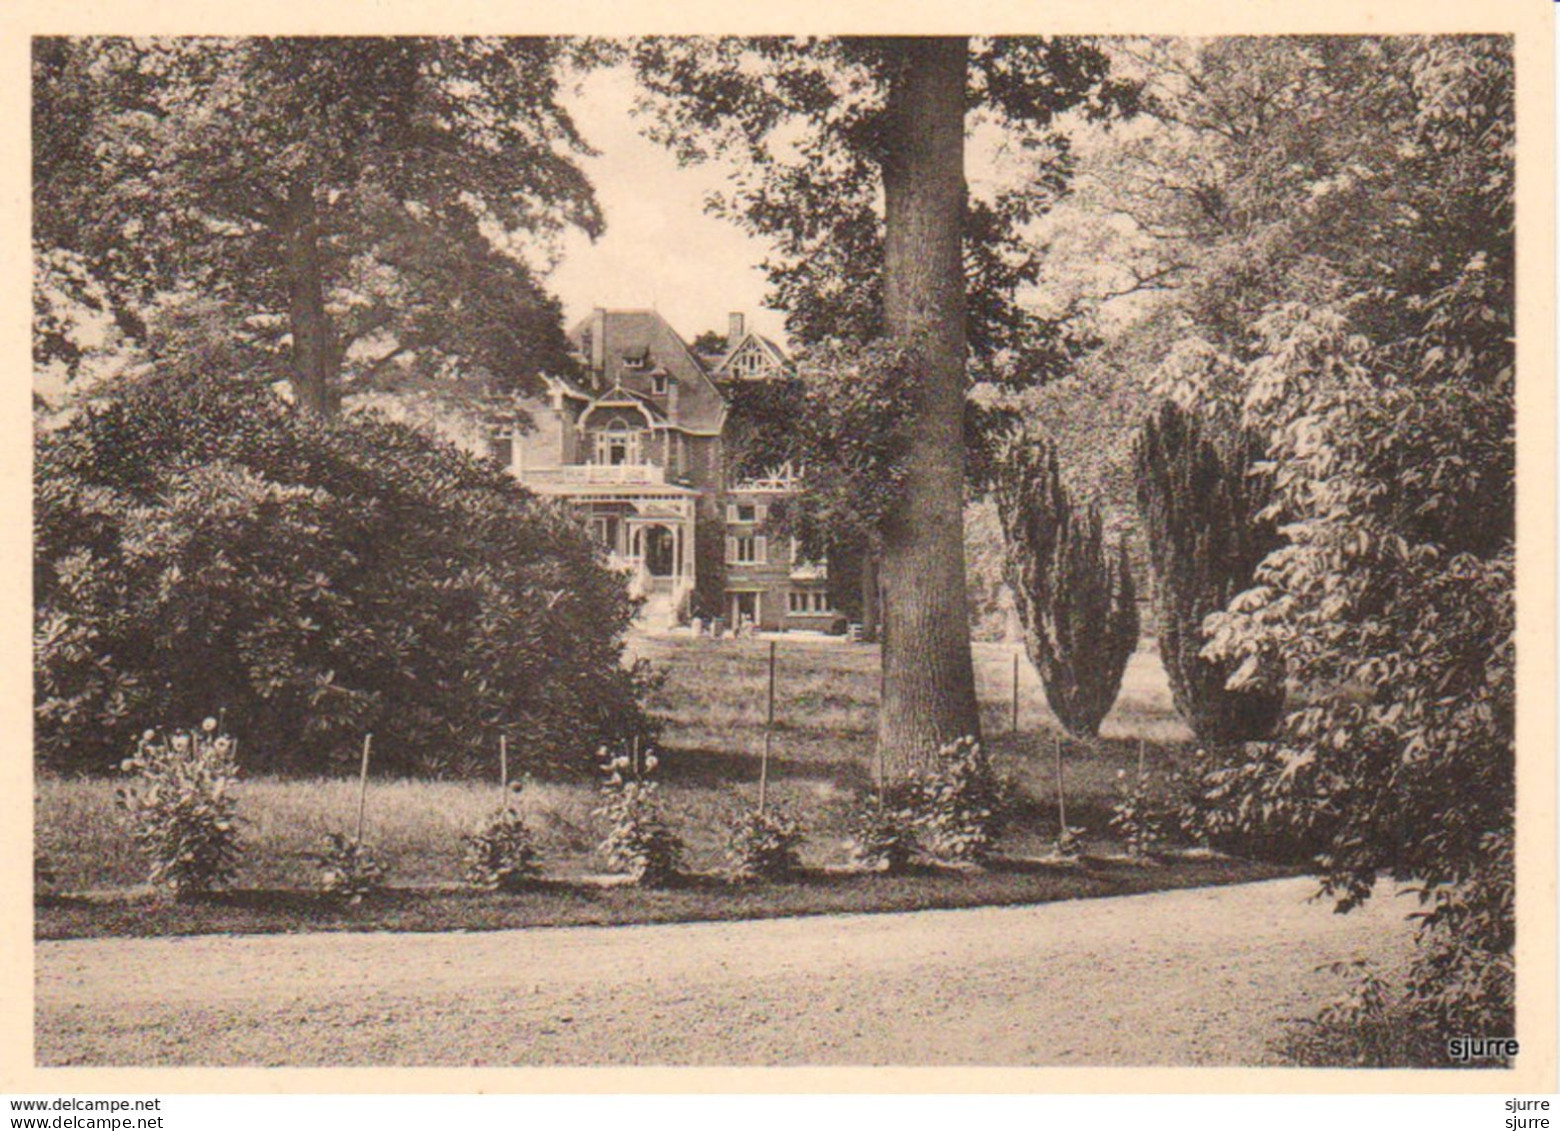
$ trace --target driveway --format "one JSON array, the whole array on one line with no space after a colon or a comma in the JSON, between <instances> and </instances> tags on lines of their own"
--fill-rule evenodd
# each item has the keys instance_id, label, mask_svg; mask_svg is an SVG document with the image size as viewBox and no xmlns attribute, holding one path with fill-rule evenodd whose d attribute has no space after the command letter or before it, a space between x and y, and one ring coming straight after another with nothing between
<instances>
[{"instance_id":1,"label":"driveway","mask_svg":"<svg viewBox=\"0 0 1560 1131\"><path fill-rule=\"evenodd\" d=\"M1310 1015L1342 985L1319 965L1362 955L1395 966L1412 945L1403 902L1384 894L1346 917L1309 900L1314 882L1290 880L1021 907L663 926L547 929L469 934L329 934L46 942L37 944L37 1058L41 1065L1063 1065L1245 1065L1273 1063L1271 1044L1290 1018Z\"/></svg>"}]
</instances>

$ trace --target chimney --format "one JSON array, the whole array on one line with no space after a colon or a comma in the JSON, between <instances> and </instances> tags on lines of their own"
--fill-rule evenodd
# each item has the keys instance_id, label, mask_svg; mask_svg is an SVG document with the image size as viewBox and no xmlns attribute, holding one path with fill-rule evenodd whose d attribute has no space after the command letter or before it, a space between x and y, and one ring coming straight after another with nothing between
<instances>
[{"instance_id":1,"label":"chimney","mask_svg":"<svg viewBox=\"0 0 1560 1131\"><path fill-rule=\"evenodd\" d=\"M604 373L606 350L605 333L606 311L599 307L593 310L591 320L591 335L589 365L594 379L600 380Z\"/></svg>"},{"instance_id":2,"label":"chimney","mask_svg":"<svg viewBox=\"0 0 1560 1131\"><path fill-rule=\"evenodd\" d=\"M729 314L727 342L727 350L735 348L745 335L745 321L744 314L740 312L733 312Z\"/></svg>"}]
</instances>

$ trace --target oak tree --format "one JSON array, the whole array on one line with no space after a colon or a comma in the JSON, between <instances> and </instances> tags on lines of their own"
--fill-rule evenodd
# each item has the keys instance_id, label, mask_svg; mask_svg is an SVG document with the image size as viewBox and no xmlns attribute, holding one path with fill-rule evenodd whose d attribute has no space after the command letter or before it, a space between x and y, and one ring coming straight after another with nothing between
<instances>
[{"instance_id":1,"label":"oak tree","mask_svg":"<svg viewBox=\"0 0 1560 1131\"><path fill-rule=\"evenodd\" d=\"M723 154L734 163L735 189L713 205L775 248L765 267L792 336L807 345L837 338L860 345L882 339L913 376L898 421L906 442L902 481L877 530L883 593L883 698L877 739L881 753L897 772L928 760L942 744L979 732L964 582L962 511L966 481L966 394L974 378L1021 383L1066 369L1075 343L1017 302L1018 290L1038 273L1041 252L1027 243L1023 226L1052 203L1065 184L1066 146L1053 126L1070 109L1101 117L1131 102L1131 89L1108 78L1105 55L1089 43L1066 39L925 37L806 39L646 39L635 46L633 58L656 135L687 161ZM967 191L966 136L984 126L1010 133L1027 160L1025 175L980 197Z\"/></svg>"}]
</instances>

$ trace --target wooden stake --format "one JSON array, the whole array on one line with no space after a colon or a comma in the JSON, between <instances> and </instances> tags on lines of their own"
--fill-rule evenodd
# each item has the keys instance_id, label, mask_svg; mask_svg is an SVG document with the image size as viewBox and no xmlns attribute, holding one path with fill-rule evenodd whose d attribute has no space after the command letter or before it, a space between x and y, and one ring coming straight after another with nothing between
<instances>
[{"instance_id":1,"label":"wooden stake","mask_svg":"<svg viewBox=\"0 0 1560 1131\"><path fill-rule=\"evenodd\" d=\"M366 807L366 802L372 733L367 733L364 740L360 779L360 794L356 832L356 840L358 844L362 845Z\"/></svg>"},{"instance_id":2,"label":"wooden stake","mask_svg":"<svg viewBox=\"0 0 1560 1131\"><path fill-rule=\"evenodd\" d=\"M1017 735L1019 727L1019 656L1016 651L1013 657L1012 692L1012 722L1011 729L1013 734Z\"/></svg>"},{"instance_id":3,"label":"wooden stake","mask_svg":"<svg viewBox=\"0 0 1560 1131\"><path fill-rule=\"evenodd\" d=\"M1058 805L1060 830L1059 839L1066 838L1067 824L1065 816L1065 801L1063 768L1062 745L1060 737L1053 738L1054 748Z\"/></svg>"},{"instance_id":4,"label":"wooden stake","mask_svg":"<svg viewBox=\"0 0 1560 1131\"><path fill-rule=\"evenodd\" d=\"M1139 743L1137 773L1137 780L1140 792L1145 777L1146 743L1144 739L1140 738Z\"/></svg>"},{"instance_id":5,"label":"wooden stake","mask_svg":"<svg viewBox=\"0 0 1560 1131\"><path fill-rule=\"evenodd\" d=\"M880 739L876 744L875 755L875 763L878 807L881 812L884 804L886 789L886 755ZM881 733L881 719L885 694L885 679L882 653L885 646L881 620L882 604L880 599L879 608L880 622L878 627L877 640L880 654L878 666L879 680L879 700L878 705L879 729Z\"/></svg>"},{"instance_id":6,"label":"wooden stake","mask_svg":"<svg viewBox=\"0 0 1560 1131\"><path fill-rule=\"evenodd\" d=\"M758 798L758 811L762 813L765 806L767 787L767 769L771 753L775 708L776 676L776 642L772 638L769 643L767 711Z\"/></svg>"},{"instance_id":7,"label":"wooden stake","mask_svg":"<svg viewBox=\"0 0 1560 1131\"><path fill-rule=\"evenodd\" d=\"M507 736L501 731L499 744L500 752L500 783L502 800L505 807L509 804L507 765Z\"/></svg>"}]
</instances>

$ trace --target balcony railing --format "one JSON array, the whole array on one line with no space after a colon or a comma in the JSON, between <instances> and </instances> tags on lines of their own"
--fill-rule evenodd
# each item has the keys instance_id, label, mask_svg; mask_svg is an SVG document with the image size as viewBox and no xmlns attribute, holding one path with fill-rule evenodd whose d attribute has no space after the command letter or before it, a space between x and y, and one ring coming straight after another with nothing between
<instances>
[{"instance_id":1,"label":"balcony railing","mask_svg":"<svg viewBox=\"0 0 1560 1131\"><path fill-rule=\"evenodd\" d=\"M628 484L639 485L663 485L666 481L665 468L650 464L582 464L543 468L525 468L518 473L522 481L535 484L574 484L597 485Z\"/></svg>"}]
</instances>

